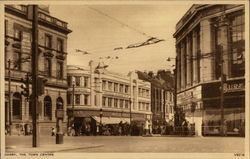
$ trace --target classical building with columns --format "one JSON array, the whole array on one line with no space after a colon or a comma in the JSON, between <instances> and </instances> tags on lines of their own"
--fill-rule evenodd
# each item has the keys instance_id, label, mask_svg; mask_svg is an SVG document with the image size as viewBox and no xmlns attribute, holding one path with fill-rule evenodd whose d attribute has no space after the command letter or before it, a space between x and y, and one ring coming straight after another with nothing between
<instances>
[{"instance_id":1,"label":"classical building with columns","mask_svg":"<svg viewBox=\"0 0 250 159\"><path fill-rule=\"evenodd\" d=\"M24 97L21 93L24 90L20 87L23 83L21 79L25 79L27 74L31 74L31 54L32 46L31 48L32 36L32 21L28 17L29 14L27 5L5 5L5 16L4 14L5 22L5 118L6 128L10 126L13 135L22 133L23 125L28 124L32 126L32 103ZM67 118L66 114L67 74L66 63L67 65L67 35L72 31L67 28L67 23L50 15L49 6L39 5L38 26L38 43L39 47L38 62L38 76L46 79L47 81L45 85L44 94L39 97L39 115L38 119L39 125L39 130L41 134L50 134L51 128L56 126L55 110L57 105L62 103L64 111L63 127L66 128ZM31 94L31 82L30 80L29 88L30 96Z\"/></svg>"},{"instance_id":2,"label":"classical building with columns","mask_svg":"<svg viewBox=\"0 0 250 159\"><path fill-rule=\"evenodd\" d=\"M68 65L67 69L68 73L68 83L69 87L68 91L67 106L70 126L73 122L76 132L85 134L85 127L91 126L90 127L92 135L98 133L97 127L100 123L104 124L119 124L120 122L130 124L131 122L140 123L139 127L146 124L151 124L150 94L150 83L145 81L139 80L135 72L131 72L127 75L111 72L99 65L94 64L94 62L90 60L88 69L81 66Z\"/></svg>"},{"instance_id":3,"label":"classical building with columns","mask_svg":"<svg viewBox=\"0 0 250 159\"><path fill-rule=\"evenodd\" d=\"M244 135L245 113L245 24L245 9L243 4L231 5L193 5L179 21L176 25L176 31L173 36L176 40L176 55L177 85L177 107L179 112L184 115L185 119L191 123L195 123L195 130L197 135L219 135L222 129L225 135Z\"/></svg>"}]
</instances>

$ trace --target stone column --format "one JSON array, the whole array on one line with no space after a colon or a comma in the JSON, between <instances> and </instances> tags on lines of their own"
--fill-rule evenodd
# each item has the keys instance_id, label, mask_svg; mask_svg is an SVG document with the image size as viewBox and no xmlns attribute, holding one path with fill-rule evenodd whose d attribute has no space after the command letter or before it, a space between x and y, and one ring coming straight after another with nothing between
<instances>
[{"instance_id":1,"label":"stone column","mask_svg":"<svg viewBox=\"0 0 250 159\"><path fill-rule=\"evenodd\" d=\"M176 65L177 67L177 73L176 71L177 75L176 73L177 77L177 82L176 80L177 84L177 90L180 90L181 86L181 46L182 45L178 44L176 49L177 55L176 59L177 58L176 62L177 61Z\"/></svg>"},{"instance_id":2,"label":"stone column","mask_svg":"<svg viewBox=\"0 0 250 159\"><path fill-rule=\"evenodd\" d=\"M185 88L185 56L184 58L185 54L185 49L184 44L185 46L184 42L181 42L181 69L180 67L181 75L181 89Z\"/></svg>"},{"instance_id":3,"label":"stone column","mask_svg":"<svg viewBox=\"0 0 250 159\"><path fill-rule=\"evenodd\" d=\"M200 39L201 49L201 81L204 82L213 80L213 74L214 76L213 70L213 66L214 64L212 52L213 52L212 47L212 32L210 23L211 23L209 19L204 19L206 20L201 21L200 26L200 35L201 41Z\"/></svg>"},{"instance_id":4,"label":"stone column","mask_svg":"<svg viewBox=\"0 0 250 159\"><path fill-rule=\"evenodd\" d=\"M223 48L222 52L223 64L223 73L229 76L231 76L230 59L230 54L227 52L229 52L228 43L228 26L225 24L224 24L226 21L226 19L222 19L225 21L221 22L219 29L218 27L219 30L220 28L221 37L222 38L218 39L218 44L220 44Z\"/></svg>"},{"instance_id":5,"label":"stone column","mask_svg":"<svg viewBox=\"0 0 250 159\"><path fill-rule=\"evenodd\" d=\"M190 48L191 50L191 44L189 36L187 36L186 39L186 59L187 69L186 67L187 82L186 80L187 87L190 87L191 85L191 62L192 54Z\"/></svg>"},{"instance_id":6,"label":"stone column","mask_svg":"<svg viewBox=\"0 0 250 159\"><path fill-rule=\"evenodd\" d=\"M193 81L194 85L198 83L198 64L197 62L198 58L197 54L198 56L197 43L197 35L195 31L193 31L192 34L192 39L193 43L192 41L193 47L192 45L193 55L192 53L193 59Z\"/></svg>"}]
</instances>

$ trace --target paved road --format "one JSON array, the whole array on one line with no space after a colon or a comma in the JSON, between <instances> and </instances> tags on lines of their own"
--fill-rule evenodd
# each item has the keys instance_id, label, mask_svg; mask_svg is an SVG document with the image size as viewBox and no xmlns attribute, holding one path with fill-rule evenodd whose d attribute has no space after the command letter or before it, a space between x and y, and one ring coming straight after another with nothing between
<instances>
[{"instance_id":1,"label":"paved road","mask_svg":"<svg viewBox=\"0 0 250 159\"><path fill-rule=\"evenodd\" d=\"M191 152L194 153L244 153L244 138L236 137L155 137L121 136L80 136L76 137L64 137L64 143L68 145L73 145L82 143L97 144L104 146L92 148L78 149L66 151L67 153L72 152L134 152L151 152L174 153L180 153L178 152L187 153ZM9 146L13 145L20 146L27 144L31 144L31 137L6 137L6 145ZM41 144L54 144L56 138L49 136L41 137Z\"/></svg>"}]
</instances>

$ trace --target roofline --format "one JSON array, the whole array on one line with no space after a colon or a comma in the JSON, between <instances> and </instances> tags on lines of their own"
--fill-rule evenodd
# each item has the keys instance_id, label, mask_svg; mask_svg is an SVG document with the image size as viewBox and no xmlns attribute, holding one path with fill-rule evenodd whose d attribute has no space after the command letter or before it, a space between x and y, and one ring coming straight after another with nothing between
<instances>
[{"instance_id":1,"label":"roofline","mask_svg":"<svg viewBox=\"0 0 250 159\"><path fill-rule=\"evenodd\" d=\"M173 35L174 39L176 36L186 25L198 12L199 11L205 8L211 7L217 5L215 4L208 4L197 6L197 4L193 4L189 9L182 17L177 23L176 26L176 30L174 34ZM191 13L190 17L185 21L184 22L178 29L177 26L177 25L185 19L188 14L194 7L194 9L193 13Z\"/></svg>"}]
</instances>

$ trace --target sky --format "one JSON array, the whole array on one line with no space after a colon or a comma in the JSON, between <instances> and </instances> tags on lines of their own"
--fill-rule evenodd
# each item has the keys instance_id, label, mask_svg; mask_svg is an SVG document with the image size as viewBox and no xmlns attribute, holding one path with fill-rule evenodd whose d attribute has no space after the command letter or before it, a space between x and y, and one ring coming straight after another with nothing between
<instances>
[{"instance_id":1,"label":"sky","mask_svg":"<svg viewBox=\"0 0 250 159\"><path fill-rule=\"evenodd\" d=\"M64 21L68 22L68 28L73 31L68 35L67 48L68 55L67 64L70 65L77 65L88 66L88 61L93 60L97 64L99 63L109 65L108 70L121 73L126 74L130 71L138 70L143 71L153 71L155 72L160 69L165 69L170 70L174 68L174 59L169 62L165 60L169 57L175 57L175 40L173 37L175 30L175 25L191 6L191 4L180 4L176 5L163 4L159 5L139 4L134 4L120 5L116 4L108 5L50 5L50 14ZM124 48L131 44L144 42L151 37L155 37L159 39L164 39L164 41L154 44L136 48L114 50L114 48L120 47ZM76 49L89 52L91 54L84 54L80 52L76 52ZM104 57L110 57L109 59Z\"/></svg>"}]
</instances>

